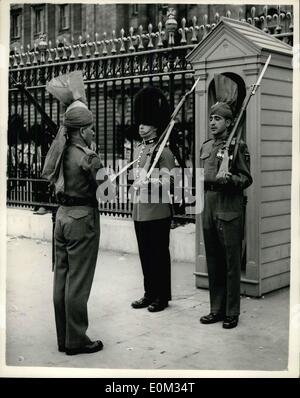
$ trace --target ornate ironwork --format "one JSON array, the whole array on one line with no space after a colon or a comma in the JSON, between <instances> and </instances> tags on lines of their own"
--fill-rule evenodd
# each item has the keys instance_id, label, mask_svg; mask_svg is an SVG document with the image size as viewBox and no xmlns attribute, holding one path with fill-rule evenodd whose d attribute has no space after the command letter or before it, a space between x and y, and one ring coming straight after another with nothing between
<instances>
[{"instance_id":1,"label":"ornate ironwork","mask_svg":"<svg viewBox=\"0 0 300 398\"><path fill-rule=\"evenodd\" d=\"M185 57L217 24L221 17L217 11L210 21L207 14L187 20L183 18L178 24L174 10L170 9L165 24L159 22L156 29L150 23L146 30L140 25L136 31L132 26L127 33L123 28L118 37L116 32L82 36L56 41L55 45L44 36L32 46L28 44L26 48L15 49L10 58L10 75L19 83L24 84L36 99L42 103L50 117L59 125L62 113L59 102L45 91L45 82L62 73L74 70L82 70L87 90L87 101L95 116L96 144L105 164L117 171L121 159L132 158L133 140L124 133L133 122L132 108L134 95L142 86L151 84L161 88L165 92L172 109L180 99L183 93L193 85L193 71ZM45 189L46 184L39 178L46 152L52 140L43 125L40 117L31 105L27 103L11 82L9 93L9 122L19 115L24 126L24 137L16 132L10 137L8 159L8 202L30 206L41 203L53 206L53 195ZM290 44L293 39L293 12L284 12L279 5L273 12L265 5L261 16L253 6L246 15L240 10L238 18ZM175 133L178 146L178 153L183 153L183 164L194 167L193 149L194 131L194 113L191 98L178 117ZM125 214L130 214L130 203L117 202L103 206L103 212ZM224 15L230 18L232 14L229 8ZM120 189L127 189L127 181L125 185L120 183Z\"/></svg>"}]
</instances>

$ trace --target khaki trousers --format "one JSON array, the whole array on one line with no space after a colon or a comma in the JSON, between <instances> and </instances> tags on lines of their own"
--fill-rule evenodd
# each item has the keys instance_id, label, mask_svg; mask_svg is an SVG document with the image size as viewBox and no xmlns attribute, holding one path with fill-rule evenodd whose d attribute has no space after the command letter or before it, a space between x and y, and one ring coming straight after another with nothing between
<instances>
[{"instance_id":1,"label":"khaki trousers","mask_svg":"<svg viewBox=\"0 0 300 398\"><path fill-rule=\"evenodd\" d=\"M89 297L95 270L99 246L100 229L98 209L86 206L60 206L56 215L55 238L55 245L56 257L54 275L54 283L53 296L57 336L58 345L63 347L74 348L87 344L91 340L86 336L86 331L88 327L88 319L87 304Z\"/></svg>"},{"instance_id":2,"label":"khaki trousers","mask_svg":"<svg viewBox=\"0 0 300 398\"><path fill-rule=\"evenodd\" d=\"M241 264L241 254L243 227L243 195L232 193L205 191L205 201L204 210L202 215L203 231L205 248L209 282L211 312L216 313L222 313L227 316L235 316L240 314L240 286Z\"/></svg>"}]
</instances>

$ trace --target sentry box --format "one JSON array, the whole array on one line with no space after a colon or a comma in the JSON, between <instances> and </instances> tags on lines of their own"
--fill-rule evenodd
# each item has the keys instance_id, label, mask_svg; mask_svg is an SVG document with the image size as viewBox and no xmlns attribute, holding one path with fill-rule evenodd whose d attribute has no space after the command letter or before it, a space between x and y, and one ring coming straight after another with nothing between
<instances>
[{"instance_id":1,"label":"sentry box","mask_svg":"<svg viewBox=\"0 0 300 398\"><path fill-rule=\"evenodd\" d=\"M200 78L196 91L196 129L196 166L200 167L199 154L202 143L209 138L208 125L208 114L210 107L216 100L216 91L214 75L219 74L227 76L238 84L238 101L240 105L251 85L256 83L263 66L271 53L271 59L260 86L250 101L246 110L246 116L243 126L243 140L247 143L251 158L251 172L254 183L244 192L247 197L245 230L243 246L241 293L253 296L260 296L266 293L289 285L290 273L290 237L292 141L292 47L249 24L223 17L218 24L187 57L195 72L195 79ZM201 215L196 215L196 287L208 288L207 270L201 223Z\"/></svg>"}]
</instances>

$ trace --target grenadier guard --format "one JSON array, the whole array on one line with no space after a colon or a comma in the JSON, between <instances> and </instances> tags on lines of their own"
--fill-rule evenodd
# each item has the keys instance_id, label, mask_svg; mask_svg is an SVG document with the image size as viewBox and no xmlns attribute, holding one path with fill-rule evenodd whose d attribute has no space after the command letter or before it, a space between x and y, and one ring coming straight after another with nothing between
<instances>
[{"instance_id":1,"label":"grenadier guard","mask_svg":"<svg viewBox=\"0 0 300 398\"><path fill-rule=\"evenodd\" d=\"M208 272L211 310L210 314L200 318L200 323L207 324L223 321L223 327L229 329L237 326L240 312L240 288L241 254L244 218L244 199L243 190L252 184L252 179L250 173L250 158L247 146L243 141L239 142L235 159L230 171L221 179L216 178L221 161L222 149L226 141L233 117L232 111L228 103L220 102L211 107L209 119L209 125L213 138L203 143L200 153L200 167L204 168L204 191L205 199L202 219L204 240ZM234 142L232 142L231 155L234 148Z\"/></svg>"},{"instance_id":2,"label":"grenadier guard","mask_svg":"<svg viewBox=\"0 0 300 398\"><path fill-rule=\"evenodd\" d=\"M172 211L168 192L172 187L171 171L175 166L174 157L169 147L165 147L158 162L156 175L152 174L150 180L143 180L142 175L148 171L148 163L149 157L160 136L169 122L170 114L168 103L162 91L150 86L138 91L134 101L134 108L135 122L138 127L142 141L136 148L134 152L134 159L137 159L135 170L135 180L134 184L135 191L132 217L133 217L144 281L144 297L131 303L135 309L148 307L149 312L155 312L164 310L171 299L171 262L169 248L169 241ZM153 190L157 195L153 196Z\"/></svg>"}]
</instances>

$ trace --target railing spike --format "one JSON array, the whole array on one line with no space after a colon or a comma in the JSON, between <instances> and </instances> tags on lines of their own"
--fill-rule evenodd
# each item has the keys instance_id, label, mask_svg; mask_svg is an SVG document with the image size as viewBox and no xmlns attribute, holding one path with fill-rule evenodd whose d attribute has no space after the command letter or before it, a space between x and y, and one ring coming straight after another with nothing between
<instances>
[{"instance_id":1,"label":"railing spike","mask_svg":"<svg viewBox=\"0 0 300 398\"><path fill-rule=\"evenodd\" d=\"M13 67L17 68L18 67L17 56L17 47L14 47L14 62Z\"/></svg>"},{"instance_id":2,"label":"railing spike","mask_svg":"<svg viewBox=\"0 0 300 398\"><path fill-rule=\"evenodd\" d=\"M143 27L141 24L138 29L139 31L138 40L139 44L138 45L138 50L144 50L143 39Z\"/></svg>"},{"instance_id":3,"label":"railing spike","mask_svg":"<svg viewBox=\"0 0 300 398\"><path fill-rule=\"evenodd\" d=\"M188 28L186 28L186 19L184 18L182 18L181 24L182 26L178 31L181 36L181 38L180 43L182 44L186 44L187 42L186 37L186 33L188 30Z\"/></svg>"},{"instance_id":4,"label":"railing spike","mask_svg":"<svg viewBox=\"0 0 300 398\"><path fill-rule=\"evenodd\" d=\"M198 42L197 35L197 30L198 32L200 28L199 27L197 24L197 17L195 16L193 16L192 20L193 26L190 27L190 31L192 32L192 36L191 41L192 43L196 43Z\"/></svg>"},{"instance_id":5,"label":"railing spike","mask_svg":"<svg viewBox=\"0 0 300 398\"><path fill-rule=\"evenodd\" d=\"M27 44L27 54L26 52L27 56L26 63L27 66L31 66L31 57L30 46L31 45Z\"/></svg>"},{"instance_id":6,"label":"railing spike","mask_svg":"<svg viewBox=\"0 0 300 398\"><path fill-rule=\"evenodd\" d=\"M68 49L67 42L66 38L64 38L63 41L63 45L62 50L63 48L63 54L62 58L63 60L67 60L68 59L66 51L67 47Z\"/></svg>"},{"instance_id":7,"label":"railing spike","mask_svg":"<svg viewBox=\"0 0 300 398\"><path fill-rule=\"evenodd\" d=\"M103 34L103 41L102 39L103 49L102 53L105 57L108 53L107 46L109 43L109 41L107 39L107 34L105 31Z\"/></svg>"},{"instance_id":8,"label":"railing spike","mask_svg":"<svg viewBox=\"0 0 300 398\"><path fill-rule=\"evenodd\" d=\"M52 46L52 43L50 39L48 42L48 49L46 51L48 52L48 56L47 63L51 63L53 62L52 58L52 54L53 50L51 46Z\"/></svg>"},{"instance_id":9,"label":"railing spike","mask_svg":"<svg viewBox=\"0 0 300 398\"><path fill-rule=\"evenodd\" d=\"M55 60L57 63L60 59L59 52L59 46L58 48L59 44L59 40L56 40L55 55Z\"/></svg>"},{"instance_id":10,"label":"railing spike","mask_svg":"<svg viewBox=\"0 0 300 398\"><path fill-rule=\"evenodd\" d=\"M22 67L24 66L23 57L24 56L25 56L24 52L23 51L24 49L22 44L20 47L20 61L19 66Z\"/></svg>"},{"instance_id":11,"label":"railing spike","mask_svg":"<svg viewBox=\"0 0 300 398\"><path fill-rule=\"evenodd\" d=\"M117 38L116 40L116 35L115 30L112 30L112 39L110 40L111 44L111 54L115 54L117 52L116 47L116 42L118 42Z\"/></svg>"},{"instance_id":12,"label":"railing spike","mask_svg":"<svg viewBox=\"0 0 300 398\"><path fill-rule=\"evenodd\" d=\"M34 50L33 55L34 53L33 64L36 65L38 64L37 56L38 54L37 48L37 45L35 42L34 46Z\"/></svg>"},{"instance_id":13,"label":"railing spike","mask_svg":"<svg viewBox=\"0 0 300 398\"><path fill-rule=\"evenodd\" d=\"M129 45L128 49L130 52L134 52L135 50L135 48L133 42L135 39L134 32L134 28L131 26L129 30L129 36L128 41L129 39Z\"/></svg>"},{"instance_id":14,"label":"railing spike","mask_svg":"<svg viewBox=\"0 0 300 398\"><path fill-rule=\"evenodd\" d=\"M75 58L75 54L74 50L76 47L76 45L74 45L74 38L72 35L71 39L71 43L69 47L71 52L70 57L71 60L74 60Z\"/></svg>"},{"instance_id":15,"label":"railing spike","mask_svg":"<svg viewBox=\"0 0 300 398\"><path fill-rule=\"evenodd\" d=\"M149 40L148 43L147 48L151 48L150 49L154 47L153 42L153 34L155 38L155 34L153 32L152 34L153 26L151 23L148 25L148 32L147 36Z\"/></svg>"},{"instance_id":16,"label":"railing spike","mask_svg":"<svg viewBox=\"0 0 300 398\"><path fill-rule=\"evenodd\" d=\"M90 49L92 45L92 43L90 41L90 36L87 32L86 39L86 46L85 44L86 50L86 57L89 58L90 58L91 54Z\"/></svg>"},{"instance_id":17,"label":"railing spike","mask_svg":"<svg viewBox=\"0 0 300 398\"><path fill-rule=\"evenodd\" d=\"M99 47L100 43L98 40L99 35L96 31L95 36L95 41L93 42L94 48L94 56L98 57L99 55L99 50L98 45Z\"/></svg>"},{"instance_id":18,"label":"railing spike","mask_svg":"<svg viewBox=\"0 0 300 398\"><path fill-rule=\"evenodd\" d=\"M83 56L82 52L82 48L84 45L82 43L82 37L80 34L78 40L79 40L78 47L78 57L80 60Z\"/></svg>"},{"instance_id":19,"label":"railing spike","mask_svg":"<svg viewBox=\"0 0 300 398\"><path fill-rule=\"evenodd\" d=\"M158 37L157 46L158 48L162 48L163 46L163 42L162 38L164 34L163 29L162 31L163 27L163 26L161 21L160 20L158 24L158 28L157 37Z\"/></svg>"},{"instance_id":20,"label":"railing spike","mask_svg":"<svg viewBox=\"0 0 300 398\"><path fill-rule=\"evenodd\" d=\"M286 16L289 21L290 19L289 30L291 32L293 32L293 14L291 12L287 12Z\"/></svg>"},{"instance_id":21,"label":"railing spike","mask_svg":"<svg viewBox=\"0 0 300 398\"><path fill-rule=\"evenodd\" d=\"M121 36L120 39L119 38L121 44L120 49L120 53L124 53L126 52L125 43L126 40L125 35L125 30L122 28L120 31Z\"/></svg>"},{"instance_id":22,"label":"railing spike","mask_svg":"<svg viewBox=\"0 0 300 398\"><path fill-rule=\"evenodd\" d=\"M276 34L280 34L282 30L281 21L281 13L277 14L274 14L274 18L276 22L275 32Z\"/></svg>"}]
</instances>

